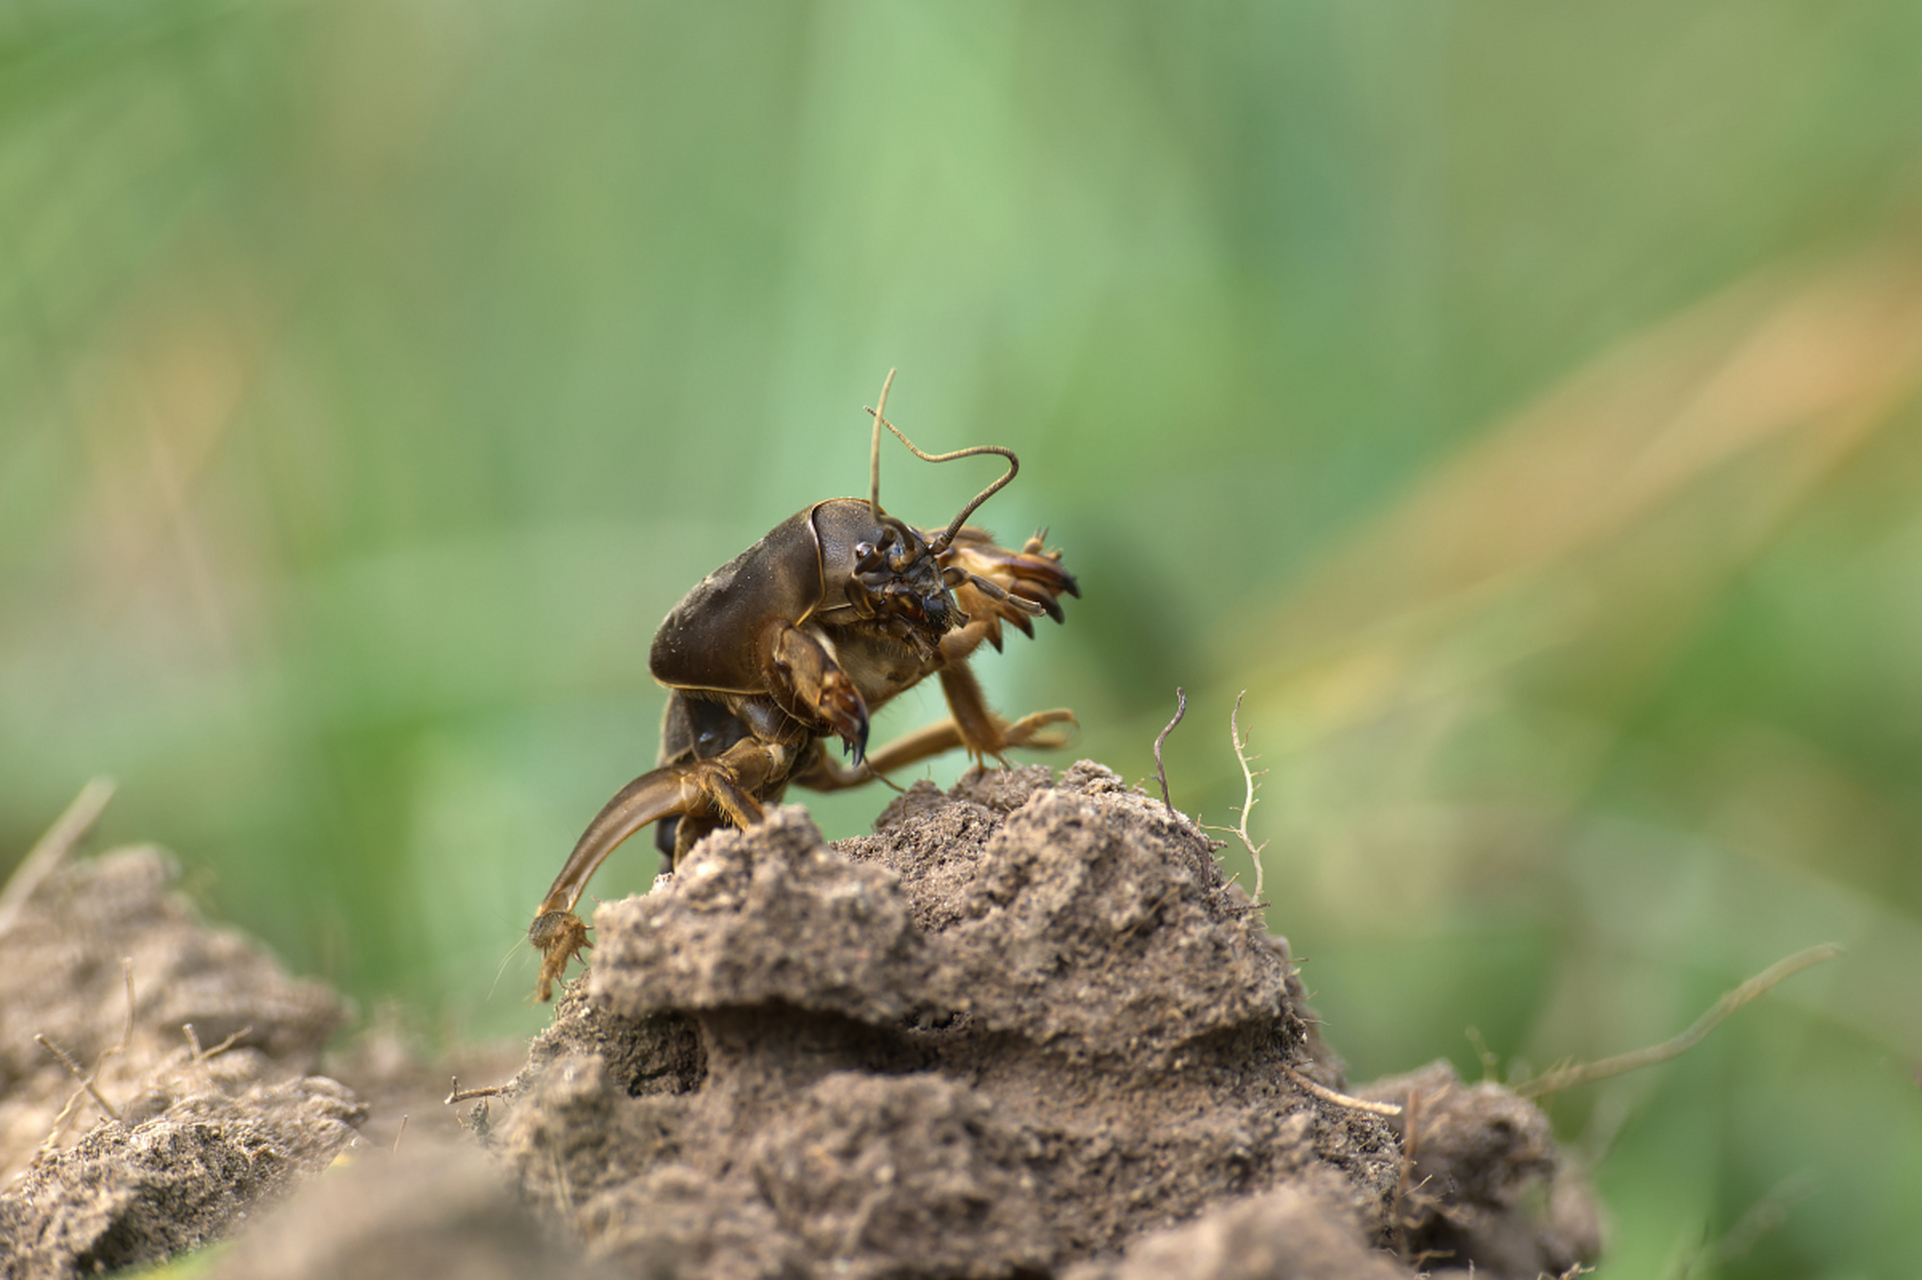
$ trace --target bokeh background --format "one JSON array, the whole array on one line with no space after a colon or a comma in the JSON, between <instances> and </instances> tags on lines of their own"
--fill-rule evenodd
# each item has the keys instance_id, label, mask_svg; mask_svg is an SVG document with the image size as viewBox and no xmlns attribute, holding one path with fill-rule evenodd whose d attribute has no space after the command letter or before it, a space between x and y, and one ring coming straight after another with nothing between
<instances>
[{"instance_id":1,"label":"bokeh background","mask_svg":"<svg viewBox=\"0 0 1922 1280\"><path fill-rule=\"evenodd\" d=\"M644 668L652 628L686 588L796 508L865 488L867 417L885 369L899 366L890 414L930 449L999 441L1021 451L1022 476L979 517L1010 540L1046 524L1085 587L1068 620L977 664L1004 711L1073 706L1079 751L1142 780L1180 684L1191 704L1166 753L1175 803L1225 825L1242 797L1228 715L1238 690L1262 778L1263 893L1357 1079L1451 1057L1470 1078L1598 1057L1669 1037L1740 978L1811 942L1844 942L1846 958L1795 978L1675 1064L1553 1099L1557 1127L1599 1180L1615 1226L1603 1277L1911 1276L1922 1150L1922 8L1902 0L1541 3L532 4L479 0L61 0L0 6L0 857L16 858L92 773L121 781L102 834L175 848L201 901L373 1006L397 999L448 1038L535 1027L526 918L588 815L654 757L661 695ZM883 500L914 520L943 523L992 468L929 467L888 451ZM645 887L655 856L637 841L596 879L601 897ZM866 830L885 793L813 804L831 837ZM942 714L932 688L890 711L877 738Z\"/></svg>"}]
</instances>

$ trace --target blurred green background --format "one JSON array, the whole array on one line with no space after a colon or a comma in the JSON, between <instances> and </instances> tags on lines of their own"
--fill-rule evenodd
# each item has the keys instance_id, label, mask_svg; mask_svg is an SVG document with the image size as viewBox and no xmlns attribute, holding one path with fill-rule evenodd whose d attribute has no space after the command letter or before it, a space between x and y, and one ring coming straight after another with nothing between
<instances>
[{"instance_id":1,"label":"blurred green background","mask_svg":"<svg viewBox=\"0 0 1922 1280\"><path fill-rule=\"evenodd\" d=\"M1922 1171L1922 6L1890 2L887 5L48 0L0 5L0 847L17 858L91 773L121 780L102 835L171 845L203 902L363 1001L405 1000L451 1036L533 1028L526 918L588 816L654 756L661 698L644 665L653 626L685 589L798 507L865 489L866 415L886 368L900 367L889 414L928 448L1011 444L1024 471L978 518L1012 541L1046 524L1085 589L1066 623L976 664L1004 712L1073 705L1084 753L1142 780L1179 683L1192 701L1166 752L1175 803L1224 824L1241 798L1227 718L1238 689L1265 782L1253 819L1272 927L1291 936L1334 1043L1362 1079L1446 1055L1477 1076L1472 1025L1510 1072L1662 1040L1746 974L1818 940L1848 945L1845 959L1797 977L1675 1064L1552 1100L1557 1126L1595 1170L1615 1227L1603 1277L1912 1276ZM896 448L883 456L883 500L912 520L943 523L992 469L924 467ZM831 837L866 830L885 793L809 802ZM602 898L645 887L655 855L636 841L595 880ZM890 709L877 740L942 714L932 688Z\"/></svg>"}]
</instances>

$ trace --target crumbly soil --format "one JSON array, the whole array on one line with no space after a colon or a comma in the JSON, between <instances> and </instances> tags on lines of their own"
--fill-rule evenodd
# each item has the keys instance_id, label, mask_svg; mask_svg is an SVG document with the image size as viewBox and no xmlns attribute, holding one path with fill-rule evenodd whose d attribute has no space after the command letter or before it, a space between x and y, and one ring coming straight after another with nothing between
<instances>
[{"instance_id":1,"label":"crumbly soil","mask_svg":"<svg viewBox=\"0 0 1922 1280\"><path fill-rule=\"evenodd\" d=\"M590 960L501 1093L429 1116L428 1082L443 1091L449 1068L378 1034L323 1064L319 1050L342 1011L325 989L291 980L255 947L200 921L167 889L168 865L152 851L128 851L62 869L0 946L0 1219L0 1279L80 1275L162 1258L250 1226L212 1274L239 1276L1054 1277L1070 1280L1200 1277L1562 1276L1599 1249L1591 1197L1562 1164L1540 1111L1497 1085L1461 1085L1444 1063L1354 1092L1405 1108L1399 1117L1351 1104L1287 953L1191 821L1085 761L1055 780L1045 767L971 772L948 795L923 782L890 803L870 836L827 844L801 808L782 808L758 829L712 835L651 892L598 910ZM32 1036L55 1039L86 1069L128 1024L121 956L134 957L133 1031L96 1082L119 1119L87 1097L56 1124L76 1082ZM404 1108L415 1120L398 1155L387 1151ZM502 1077L472 1059L455 1069L471 1082Z\"/></svg>"}]
</instances>

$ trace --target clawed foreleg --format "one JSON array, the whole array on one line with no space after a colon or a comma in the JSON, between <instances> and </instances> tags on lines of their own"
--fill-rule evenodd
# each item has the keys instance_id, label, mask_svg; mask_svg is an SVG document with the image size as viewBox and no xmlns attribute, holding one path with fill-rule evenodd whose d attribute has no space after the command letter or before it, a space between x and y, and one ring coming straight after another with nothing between
<instances>
[{"instance_id":1,"label":"clawed foreleg","mask_svg":"<svg viewBox=\"0 0 1922 1280\"><path fill-rule=\"evenodd\" d=\"M1059 622L1064 618L1058 597L1080 594L1075 578L1060 567L1060 552L1045 550L1041 535L1029 539L1019 552L996 545L986 531L966 525L941 556L944 572L963 610L971 616L969 624L943 638L942 649L950 658L964 658L984 640L998 650L1002 647L1002 623L1009 623L1032 637L1032 616L1045 613Z\"/></svg>"},{"instance_id":2,"label":"clawed foreleg","mask_svg":"<svg viewBox=\"0 0 1922 1280\"><path fill-rule=\"evenodd\" d=\"M803 720L816 719L825 722L847 745L857 765L865 758L870 712L852 679L837 664L818 638L797 627L789 626L779 631L772 648L772 677L769 683L779 686L790 713Z\"/></svg>"},{"instance_id":3,"label":"clawed foreleg","mask_svg":"<svg viewBox=\"0 0 1922 1280\"><path fill-rule=\"evenodd\" d=\"M1005 762L1005 752L1015 748L1052 749L1067 745L1067 733L1046 731L1052 726L1076 724L1074 714L1066 708L1037 712L1010 723L1003 720L988 707L980 687L965 662L955 662L938 673L953 717L900 738L868 756L865 766L844 769L819 750L811 763L792 780L798 785L824 792L843 790L957 748L965 748L976 760L991 758Z\"/></svg>"},{"instance_id":4,"label":"clawed foreleg","mask_svg":"<svg viewBox=\"0 0 1922 1280\"><path fill-rule=\"evenodd\" d=\"M893 772L966 745L959 725L953 719L925 727L898 739L869 755L863 767L845 768L821 752L807 771L794 777L795 784L820 792L833 792L858 786ZM987 753L1000 759L1001 752L1016 748L1055 749L1067 744L1067 734L1042 732L1047 726L1076 723L1073 714L1064 708L1029 715L1002 727L1000 751Z\"/></svg>"}]
</instances>

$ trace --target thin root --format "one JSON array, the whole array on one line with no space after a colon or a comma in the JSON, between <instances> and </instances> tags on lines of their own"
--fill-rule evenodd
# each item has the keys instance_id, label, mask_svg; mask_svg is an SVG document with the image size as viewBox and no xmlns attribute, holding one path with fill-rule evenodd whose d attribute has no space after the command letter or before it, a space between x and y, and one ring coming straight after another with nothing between
<instances>
[{"instance_id":1,"label":"thin root","mask_svg":"<svg viewBox=\"0 0 1922 1280\"><path fill-rule=\"evenodd\" d=\"M1205 829L1227 831L1237 836L1250 855L1254 865L1255 883L1254 899L1260 900L1264 892L1263 864L1261 858L1268 841L1257 845L1253 843L1248 830L1249 815L1257 800L1256 778L1264 775L1267 770L1255 771L1250 768L1253 757L1247 754L1248 740L1239 729L1237 716L1246 692L1244 689L1237 697L1231 716L1231 740L1245 779L1245 802L1240 808L1240 821L1237 828L1211 826Z\"/></svg>"},{"instance_id":2,"label":"thin root","mask_svg":"<svg viewBox=\"0 0 1922 1280\"><path fill-rule=\"evenodd\" d=\"M36 1033L33 1038L38 1043L52 1053L81 1084L82 1090L93 1097L95 1101L108 1116L117 1121L121 1118L119 1112L98 1089L93 1075L84 1073L68 1052L43 1034Z\"/></svg>"},{"instance_id":3,"label":"thin root","mask_svg":"<svg viewBox=\"0 0 1922 1280\"><path fill-rule=\"evenodd\" d=\"M1282 1070L1292 1081L1318 1098L1337 1105L1386 1117L1401 1116L1403 1108L1396 1104L1374 1102L1344 1094L1321 1085L1297 1071L1291 1066L1283 1064Z\"/></svg>"}]
</instances>

